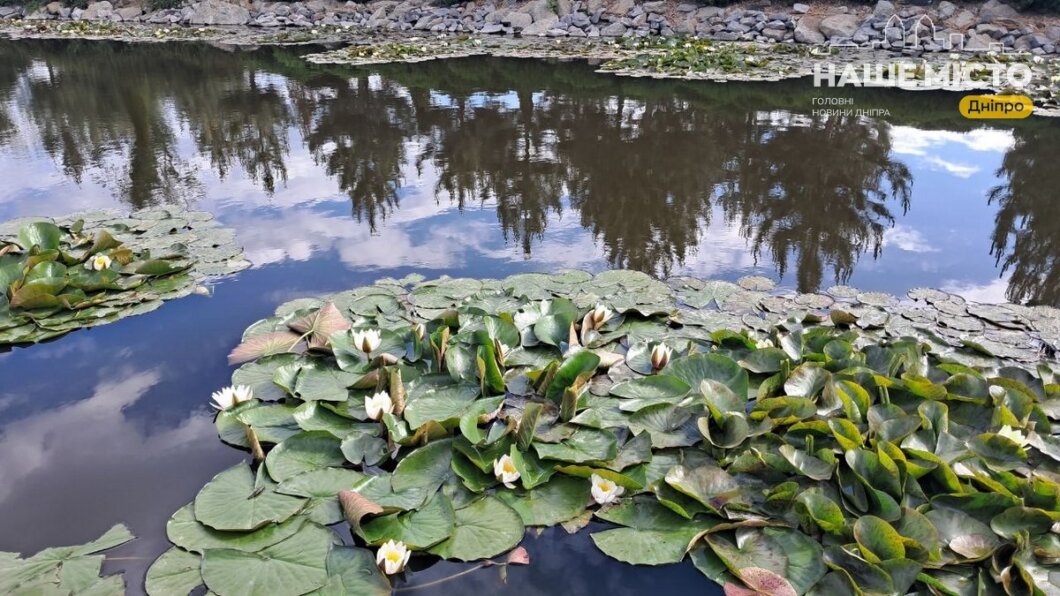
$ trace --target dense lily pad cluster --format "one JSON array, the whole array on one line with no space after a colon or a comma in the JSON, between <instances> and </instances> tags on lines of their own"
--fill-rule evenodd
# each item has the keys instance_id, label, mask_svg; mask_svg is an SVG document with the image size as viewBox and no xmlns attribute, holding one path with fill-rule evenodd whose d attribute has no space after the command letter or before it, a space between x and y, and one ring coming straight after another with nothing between
<instances>
[{"instance_id":1,"label":"dense lily pad cluster","mask_svg":"<svg viewBox=\"0 0 1060 596\"><path fill-rule=\"evenodd\" d=\"M255 464L241 463L217 475L166 526L174 546L151 567L147 588L153 593L184 593L202 584L217 594L386 593L407 555L469 561L496 557L518 546L527 527L584 528L593 518L615 526L592 534L594 545L616 560L639 565L672 564L686 559L732 594L908 594L1056 593L1059 589L1060 441L1051 426L1060 416L1060 392L1047 357L1032 370L986 358L979 342L948 341L900 314L905 307L894 297L834 287L833 295L770 296L768 279L748 278L736 284L681 278L663 282L637 272L521 274L502 280L392 280L320 298L295 300L249 328L230 358L243 363L231 379L236 388L217 394L219 437L254 454ZM956 298L920 290L910 296L950 313ZM1001 319L1000 312L961 302L967 312Z\"/></svg>"},{"instance_id":2,"label":"dense lily pad cluster","mask_svg":"<svg viewBox=\"0 0 1060 596\"><path fill-rule=\"evenodd\" d=\"M233 273L249 266L229 229L219 228L207 212L174 212L158 209L137 212L126 218L109 211L88 212L56 220L38 218L14 220L0 226L0 346L41 341L81 328L99 325L159 308L163 301L190 294L204 277Z\"/></svg>"},{"instance_id":3,"label":"dense lily pad cluster","mask_svg":"<svg viewBox=\"0 0 1060 596\"><path fill-rule=\"evenodd\" d=\"M16 553L0 552L0 594L87 594L100 595L121 594L125 592L125 583L121 575L100 576L104 556L99 553L116 547L133 539L132 535L124 525L119 524L113 527L98 539L83 545L47 548L30 557L23 559Z\"/></svg>"}]
</instances>

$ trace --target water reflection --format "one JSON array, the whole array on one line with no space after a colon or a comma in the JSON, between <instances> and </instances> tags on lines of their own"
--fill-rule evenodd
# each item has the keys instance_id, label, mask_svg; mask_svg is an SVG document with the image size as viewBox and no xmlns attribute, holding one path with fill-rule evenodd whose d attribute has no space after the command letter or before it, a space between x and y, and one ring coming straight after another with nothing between
<instances>
[{"instance_id":1,"label":"water reflection","mask_svg":"<svg viewBox=\"0 0 1060 596\"><path fill-rule=\"evenodd\" d=\"M990 191L990 201L997 205L991 251L1010 278L1006 296L1009 301L1060 305L1060 218L1057 213L1057 191L1060 187L1060 170L1057 166L1056 153L1060 145L1060 126L1021 129L1015 132L1015 144L1005 155L997 175L1006 181Z\"/></svg>"},{"instance_id":2,"label":"water reflection","mask_svg":"<svg viewBox=\"0 0 1060 596\"><path fill-rule=\"evenodd\" d=\"M575 265L632 268L662 274L692 270L721 243L751 257L750 268L770 271L801 292L850 281L865 259L878 260L889 241L903 242L920 233L899 221L926 201L913 198L914 174L893 138L894 123L948 130L957 138L971 129L947 109L951 96L928 94L913 98L882 91L862 91L858 104L892 109L891 121L811 114L809 98L820 92L798 83L763 86L684 85L591 75L589 65L479 59L378 67L373 71L336 67L310 67L289 51L232 52L203 45L127 47L117 44L21 44L0 43L0 144L40 145L66 177L80 186L88 178L106 187L126 206L217 201L231 178L248 182L269 201L280 189L292 201L291 175L317 180L293 200L305 203L340 193L348 198L351 217L365 226L338 232L335 214L314 223L327 237L351 239L378 233L387 222L412 222L424 210L493 211L504 242L529 261L556 251L545 238L559 231ZM1057 251L1048 217L1034 217L1034 204L1045 210L1052 172L1046 170L1048 141L1057 139L1057 125L1034 122L1025 124L997 173L1002 183L989 197L998 210L991 251L1002 274L1011 276L1010 299L1055 303L1060 299L1049 273ZM932 153L931 168L982 185L980 166L961 165ZM568 227L574 221L589 236L591 248ZM456 243L476 251L484 246L462 237ZM469 218L461 224L473 231L483 220ZM274 237L273 231L254 229L246 233ZM240 204L244 216L260 204Z\"/></svg>"}]
</instances>

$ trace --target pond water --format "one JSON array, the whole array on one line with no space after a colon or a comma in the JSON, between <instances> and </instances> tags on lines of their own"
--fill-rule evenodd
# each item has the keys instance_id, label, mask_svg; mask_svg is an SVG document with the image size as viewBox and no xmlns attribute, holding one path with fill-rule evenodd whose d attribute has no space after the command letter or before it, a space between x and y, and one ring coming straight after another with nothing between
<instances>
[{"instance_id":1,"label":"pond water","mask_svg":"<svg viewBox=\"0 0 1060 596\"><path fill-rule=\"evenodd\" d=\"M861 90L832 91L860 108L889 110L885 119L814 116L812 98L822 95L806 82L743 85L647 81L594 74L588 64L482 58L358 69L308 66L293 49L234 50L203 45L129 45L105 43L0 41L0 221L23 215L60 215L99 206L130 209L167 204L210 211L235 232L254 268L215 284L212 297L190 296L151 313L0 356L0 550L34 552L46 546L85 542L124 521L140 539L118 550L131 592L140 591L147 564L166 548L164 522L212 476L245 455L219 442L206 401L232 374L225 357L245 327L291 298L343 289L413 273L485 277L576 267L595 271L612 268L729 279L760 273L795 291L815 291L838 283L897 293L918 286L939 287L976 300L1060 304L1060 220L1055 210L1060 123L1037 119L987 127L960 119L955 95ZM694 567L635 569L610 561L590 544L585 531L571 538L553 529L526 541L534 563L511 571L506 589L489 569L415 593L642 593L656 590L711 589ZM459 565L441 563L411 575L411 587L459 572Z\"/></svg>"}]
</instances>

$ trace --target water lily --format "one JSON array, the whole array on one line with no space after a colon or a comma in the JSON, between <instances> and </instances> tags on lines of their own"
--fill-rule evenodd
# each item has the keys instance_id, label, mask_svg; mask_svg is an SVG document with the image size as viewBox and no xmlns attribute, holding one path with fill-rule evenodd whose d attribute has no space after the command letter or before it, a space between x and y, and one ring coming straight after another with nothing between
<instances>
[{"instance_id":1,"label":"water lily","mask_svg":"<svg viewBox=\"0 0 1060 596\"><path fill-rule=\"evenodd\" d=\"M952 60L959 60L960 58L960 54L958 53L950 53L948 57Z\"/></svg>"},{"instance_id":2,"label":"water lily","mask_svg":"<svg viewBox=\"0 0 1060 596\"><path fill-rule=\"evenodd\" d=\"M1019 430L1005 424L997 433L998 435L1009 439L1016 443L1021 447L1027 446L1028 441L1026 435Z\"/></svg>"},{"instance_id":3,"label":"water lily","mask_svg":"<svg viewBox=\"0 0 1060 596\"><path fill-rule=\"evenodd\" d=\"M394 411L394 403L388 392L382 391L370 396L366 396L365 401L365 409L370 419L377 421L381 419L383 415Z\"/></svg>"},{"instance_id":4,"label":"water lily","mask_svg":"<svg viewBox=\"0 0 1060 596\"><path fill-rule=\"evenodd\" d=\"M516 468L511 457L506 454L495 460L493 464L495 476L509 489L515 489L514 482L520 479L520 474Z\"/></svg>"},{"instance_id":5,"label":"water lily","mask_svg":"<svg viewBox=\"0 0 1060 596\"><path fill-rule=\"evenodd\" d=\"M668 364L672 355L672 349L664 344L659 344L654 346L651 353L651 362L653 370L660 370Z\"/></svg>"},{"instance_id":6,"label":"water lily","mask_svg":"<svg viewBox=\"0 0 1060 596\"><path fill-rule=\"evenodd\" d=\"M213 406L219 410L227 410L242 402L248 401L253 398L253 391L251 387L244 385L238 385L234 386L229 386L212 393Z\"/></svg>"},{"instance_id":7,"label":"water lily","mask_svg":"<svg viewBox=\"0 0 1060 596\"><path fill-rule=\"evenodd\" d=\"M614 316L614 312L606 306L598 303L589 314L589 321L592 329L599 329L609 320Z\"/></svg>"},{"instance_id":8,"label":"water lily","mask_svg":"<svg viewBox=\"0 0 1060 596\"><path fill-rule=\"evenodd\" d=\"M381 332L377 329L367 329L369 330L353 331L352 336L353 345L367 355L379 348L381 344Z\"/></svg>"},{"instance_id":9,"label":"water lily","mask_svg":"<svg viewBox=\"0 0 1060 596\"><path fill-rule=\"evenodd\" d=\"M113 260L108 256L99 254L95 256L89 261L85 263L86 268L96 271L101 271L110 268Z\"/></svg>"},{"instance_id":10,"label":"water lily","mask_svg":"<svg viewBox=\"0 0 1060 596\"><path fill-rule=\"evenodd\" d=\"M1006 395L1006 391L1004 387L997 385L991 385L988 390L990 397L996 400L1002 399Z\"/></svg>"},{"instance_id":11,"label":"water lily","mask_svg":"<svg viewBox=\"0 0 1060 596\"><path fill-rule=\"evenodd\" d=\"M756 342L756 348L759 349L773 348L775 345L772 340L768 339L764 339Z\"/></svg>"},{"instance_id":12,"label":"water lily","mask_svg":"<svg viewBox=\"0 0 1060 596\"><path fill-rule=\"evenodd\" d=\"M403 542L399 541L395 542L392 538L382 545L377 552L376 557L377 565L388 575L392 575L402 572L410 558L411 552Z\"/></svg>"},{"instance_id":13,"label":"water lily","mask_svg":"<svg viewBox=\"0 0 1060 596\"><path fill-rule=\"evenodd\" d=\"M609 504L617 500L626 490L612 481L606 479L596 474L591 474L591 494L595 502L601 505Z\"/></svg>"},{"instance_id":14,"label":"water lily","mask_svg":"<svg viewBox=\"0 0 1060 596\"><path fill-rule=\"evenodd\" d=\"M1044 58L1041 56L1036 55L1032 57L1032 62L1036 64L1040 64L1044 62Z\"/></svg>"},{"instance_id":15,"label":"water lily","mask_svg":"<svg viewBox=\"0 0 1060 596\"><path fill-rule=\"evenodd\" d=\"M423 341L426 336L427 329L425 325L421 323L416 323L412 328L414 334L419 341Z\"/></svg>"}]
</instances>

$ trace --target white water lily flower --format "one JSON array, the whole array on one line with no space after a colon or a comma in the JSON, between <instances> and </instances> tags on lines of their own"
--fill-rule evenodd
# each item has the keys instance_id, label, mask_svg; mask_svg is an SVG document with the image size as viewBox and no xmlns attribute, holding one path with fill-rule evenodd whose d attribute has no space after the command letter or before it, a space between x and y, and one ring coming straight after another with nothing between
<instances>
[{"instance_id":1,"label":"white water lily flower","mask_svg":"<svg viewBox=\"0 0 1060 596\"><path fill-rule=\"evenodd\" d=\"M1002 399L1006 395L1006 391L1004 387L997 385L991 385L988 390L990 397L996 400Z\"/></svg>"},{"instance_id":2,"label":"white water lily flower","mask_svg":"<svg viewBox=\"0 0 1060 596\"><path fill-rule=\"evenodd\" d=\"M659 370L665 367L669 362L671 358L673 350L664 344L659 344L652 348L651 357L651 365L654 370Z\"/></svg>"},{"instance_id":3,"label":"white water lily flower","mask_svg":"<svg viewBox=\"0 0 1060 596\"><path fill-rule=\"evenodd\" d=\"M958 53L950 53L948 57L952 60L959 60L960 58L960 54Z\"/></svg>"},{"instance_id":4,"label":"white water lily flower","mask_svg":"<svg viewBox=\"0 0 1060 596\"><path fill-rule=\"evenodd\" d=\"M1028 442L1027 437L1020 430L1012 428L1011 426L1005 425L996 433L1000 436L1008 438L1022 447L1026 446Z\"/></svg>"},{"instance_id":5,"label":"white water lily flower","mask_svg":"<svg viewBox=\"0 0 1060 596\"><path fill-rule=\"evenodd\" d=\"M1041 56L1036 55L1032 57L1032 62L1036 64L1040 64L1044 62L1044 58Z\"/></svg>"},{"instance_id":6,"label":"white water lily flower","mask_svg":"<svg viewBox=\"0 0 1060 596\"><path fill-rule=\"evenodd\" d=\"M614 312L606 306L598 303L589 314L589 317L592 329L599 329L600 327L614 316Z\"/></svg>"},{"instance_id":7,"label":"white water lily flower","mask_svg":"<svg viewBox=\"0 0 1060 596\"><path fill-rule=\"evenodd\" d=\"M93 257L92 259L85 263L85 267L91 270L97 271L101 271L110 267L112 263L112 259L108 256L100 254Z\"/></svg>"},{"instance_id":8,"label":"white water lily flower","mask_svg":"<svg viewBox=\"0 0 1060 596\"><path fill-rule=\"evenodd\" d=\"M244 385L236 385L227 387L212 393L213 406L219 410L227 410L238 404L249 400L253 398L253 391L251 387Z\"/></svg>"},{"instance_id":9,"label":"white water lily flower","mask_svg":"<svg viewBox=\"0 0 1060 596\"><path fill-rule=\"evenodd\" d=\"M369 354L379 348L381 344L381 332L377 329L367 329L369 330L352 331L352 339L354 347L360 350L366 354Z\"/></svg>"},{"instance_id":10,"label":"white water lily flower","mask_svg":"<svg viewBox=\"0 0 1060 596\"><path fill-rule=\"evenodd\" d=\"M510 455L506 455L494 460L493 466L495 475L507 488L511 489L515 488L514 482L520 479L520 474L516 468Z\"/></svg>"},{"instance_id":11,"label":"white water lily flower","mask_svg":"<svg viewBox=\"0 0 1060 596\"><path fill-rule=\"evenodd\" d=\"M394 404L388 392L382 391L370 396L366 396L365 401L365 409L370 419L378 421L387 413L392 413L394 409Z\"/></svg>"},{"instance_id":12,"label":"white water lily flower","mask_svg":"<svg viewBox=\"0 0 1060 596\"><path fill-rule=\"evenodd\" d=\"M388 575L393 575L401 572L405 567L410 557L411 552L403 542L391 540L389 540L381 546L377 552L376 559L377 565Z\"/></svg>"},{"instance_id":13,"label":"white water lily flower","mask_svg":"<svg viewBox=\"0 0 1060 596\"><path fill-rule=\"evenodd\" d=\"M591 474L591 494L595 502L601 505L609 504L617 500L626 490L612 481L605 479L596 474Z\"/></svg>"},{"instance_id":14,"label":"white water lily flower","mask_svg":"<svg viewBox=\"0 0 1060 596\"><path fill-rule=\"evenodd\" d=\"M775 346L772 340L768 339L764 339L756 342L756 348L759 349L773 348Z\"/></svg>"}]
</instances>

